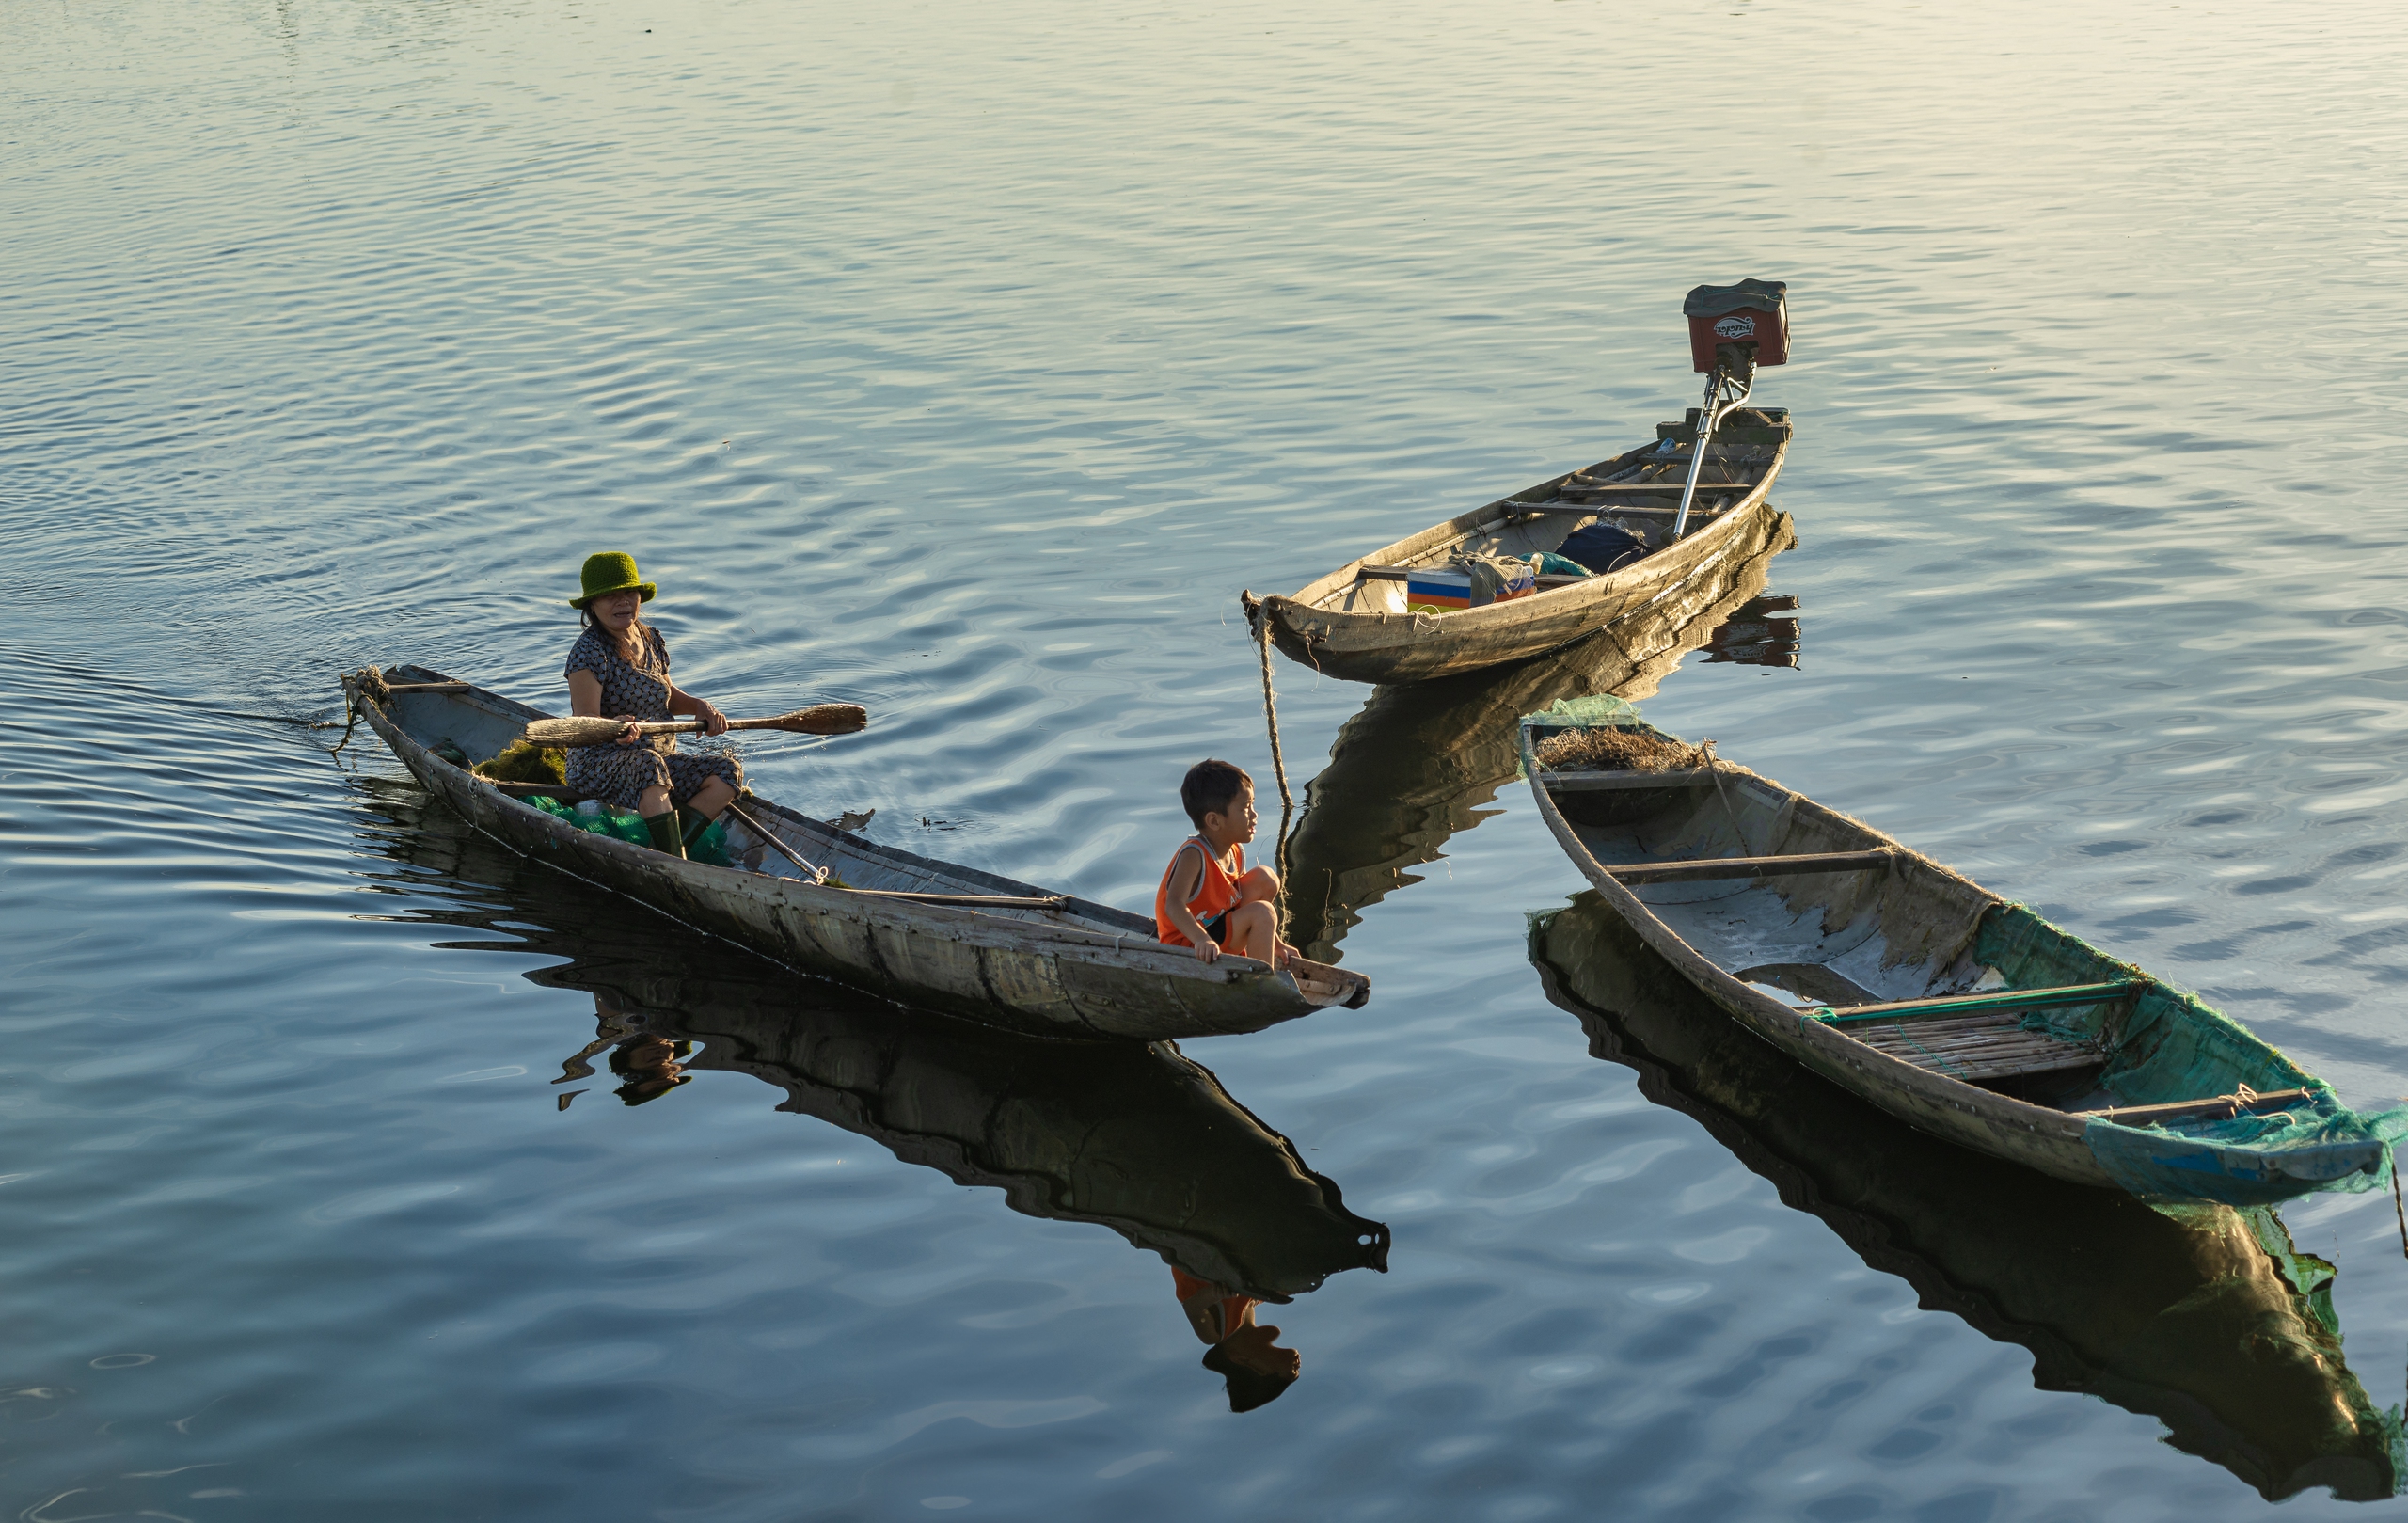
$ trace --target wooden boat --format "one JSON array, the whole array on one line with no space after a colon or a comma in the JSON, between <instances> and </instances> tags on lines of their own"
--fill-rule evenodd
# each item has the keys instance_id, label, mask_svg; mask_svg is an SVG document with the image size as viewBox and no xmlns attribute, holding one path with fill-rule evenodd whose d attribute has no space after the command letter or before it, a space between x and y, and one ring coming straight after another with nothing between
<instances>
[{"instance_id":1,"label":"wooden boat","mask_svg":"<svg viewBox=\"0 0 2408 1523\"><path fill-rule=\"evenodd\" d=\"M1560 475L1355 559L1289 596L1241 596L1251 628L1268 619L1271 639L1285 655L1327 675L1375 683L1418 682L1524 660L1564 646L1674 592L1721 560L1748 554L1771 513L1767 500L1793 432L1785 409L1742 409L1728 414L1713 434L1687 531L1674 543L1673 520L1693 456L1697 409L1684 422L1658 424L1658 439L1582 469ZM1440 613L1412 611L1407 605L1405 576L1412 568L1439 568L1460 552L1523 557L1558 549L1573 531L1603 520L1644 541L1650 551L1632 563L1588 578L1541 578L1536 594Z\"/></svg>"},{"instance_id":2,"label":"wooden boat","mask_svg":"<svg viewBox=\"0 0 2408 1523\"><path fill-rule=\"evenodd\" d=\"M1759 522L1727 556L1672 593L1574 645L1514 668L1409 685L1380 687L1337 734L1325 767L1305 785L1306 801L1286 851L1291 936L1313 958L1335 961L1340 942L1367 908L1415 879L1411 869L1442 857L1451 837L1485 817L1498 790L1514 783L1518 766L1517 722L1522 714L1560 699L1609 694L1642 700L1690 654L1719 643L1732 621L1747 620L1756 640L1770 644L1776 625L1794 639L1798 625L1792 620L1746 619L1764 592L1774 558L1797 544L1791 517L1776 511Z\"/></svg>"},{"instance_id":3,"label":"wooden boat","mask_svg":"<svg viewBox=\"0 0 2408 1523\"><path fill-rule=\"evenodd\" d=\"M1208 1301L1230 1293L1288 1304L1350 1269L1386 1270L1390 1230L1346 1208L1340 1189L1172 1042L1056 1042L906 1009L829 982L794 980L784 967L720 941L703 939L618 895L558 875L476 829L408 784L368 777L360 834L366 856L388 856L404 870L366 877L416 901L402 915L475 933L438 947L562 959L520 973L529 982L590 997L595 1037L566 1055L553 1087L589 1108L618 1098L631 1104L661 1101L693 1071L740 1072L771 1086L779 1110L832 1124L967 1187L993 1188L1008 1209L1035 1218L1098 1225L1212 1287ZM678 1044L643 1064L610 1061L604 1055L649 1037ZM1238 1384L1237 1364L1207 1354L1203 1365ZM1178 1289L1166 1277L1160 1286L1165 1317Z\"/></svg>"},{"instance_id":4,"label":"wooden boat","mask_svg":"<svg viewBox=\"0 0 2408 1523\"><path fill-rule=\"evenodd\" d=\"M580 796L560 786L491 784L431 749L447 741L472 763L495 755L545 712L414 665L387 672L375 683L346 675L346 697L414 778L471 824L547 865L610 888L698 928L734 940L799 971L842 981L888 999L1046 1037L1145 1041L1254 1031L1335 1003L1359 1007L1370 992L1362 975L1305 961L1292 971L1233 956L1210 964L1157 941L1151 918L884 846L747 793L738 806L787 849L832 872L848 886L813 882L752 829L731 819L728 846L740 866L714 867L584 831L521 801L537 793L574 802ZM386 684L443 685L460 691L395 691L383 703L374 694Z\"/></svg>"},{"instance_id":5,"label":"wooden boat","mask_svg":"<svg viewBox=\"0 0 2408 1523\"><path fill-rule=\"evenodd\" d=\"M2258 1205L2330 1188L2368 1188L2385 1177L2387 1149L2408 1111L2361 1118L2280 1053L2192 996L2104 954L1877 831L1729 763L1660 770L1545 770L1539 753L1553 736L1612 729L1678 745L1610 698L1533 715L1522 721L1522 755L1543 818L1604 902L1719 1007L1811 1069L1924 1132L2071 1182L2119 1188L2150 1200Z\"/></svg>"},{"instance_id":6,"label":"wooden boat","mask_svg":"<svg viewBox=\"0 0 2408 1523\"><path fill-rule=\"evenodd\" d=\"M1872 1268L1906 1279L1923 1307L1956 1316L1986 1337L2031 1350L2033 1383L2042 1390L2081 1392L2163 1421L2172 1446L2224 1467L2273 1502L2321 1485L2348 1501L2389 1498L2399 1489L2400 1419L2376 1405L2345 1362L2329 1263L2299 1251L2272 1208L2201 1207L2162 1214L2120 1193L2080 1188L1981 1154L1925 1145L1908 1127L1790 1060L1718 1010L1590 891L1533 920L1529 949L1548 998L1580 1021L1595 1056L1634 1069L1645 1098L1691 1117L1794 1209L1818 1217Z\"/></svg>"}]
</instances>

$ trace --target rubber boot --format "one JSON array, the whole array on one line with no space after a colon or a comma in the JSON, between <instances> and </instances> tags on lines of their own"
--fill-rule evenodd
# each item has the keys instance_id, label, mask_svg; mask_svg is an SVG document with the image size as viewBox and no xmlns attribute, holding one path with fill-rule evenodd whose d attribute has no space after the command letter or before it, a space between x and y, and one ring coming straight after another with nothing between
<instances>
[{"instance_id":1,"label":"rubber boot","mask_svg":"<svg viewBox=\"0 0 2408 1523\"><path fill-rule=\"evenodd\" d=\"M675 813L679 823L681 843L689 849L696 838L713 823L715 817L706 816L687 805L677 805Z\"/></svg>"},{"instance_id":2,"label":"rubber boot","mask_svg":"<svg viewBox=\"0 0 2408 1523\"><path fill-rule=\"evenodd\" d=\"M684 860L686 854L678 828L679 822L676 813L669 812L655 816L644 817L644 822L651 835L651 842L655 849Z\"/></svg>"}]
</instances>

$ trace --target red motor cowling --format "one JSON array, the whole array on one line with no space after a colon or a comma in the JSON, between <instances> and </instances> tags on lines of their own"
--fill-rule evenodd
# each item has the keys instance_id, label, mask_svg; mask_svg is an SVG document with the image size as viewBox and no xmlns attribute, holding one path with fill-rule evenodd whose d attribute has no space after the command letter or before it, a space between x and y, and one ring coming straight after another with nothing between
<instances>
[{"instance_id":1,"label":"red motor cowling","mask_svg":"<svg viewBox=\"0 0 2408 1523\"><path fill-rule=\"evenodd\" d=\"M1687 294L1683 307L1688 323L1694 371L1709 373L1720 364L1731 364L1734 370L1744 368L1734 361L1747 361L1759 366L1785 364L1789 343L1784 282L1746 279L1730 286L1698 286Z\"/></svg>"}]
</instances>

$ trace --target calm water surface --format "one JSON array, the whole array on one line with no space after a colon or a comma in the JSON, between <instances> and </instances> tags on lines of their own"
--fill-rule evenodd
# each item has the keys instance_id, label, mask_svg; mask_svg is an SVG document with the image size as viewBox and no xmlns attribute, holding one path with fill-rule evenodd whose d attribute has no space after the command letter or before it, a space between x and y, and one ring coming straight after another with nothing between
<instances>
[{"instance_id":1,"label":"calm water surface","mask_svg":"<svg viewBox=\"0 0 2408 1523\"><path fill-rule=\"evenodd\" d=\"M1573 908L1541 935L1594 942L1588 988L1533 963L1529 921L1581 886L1497 759L1521 702L1631 682L1655 720L1872 822L2217 1002L2360 1102L2408 1092L2398 1002L2408 976L2408 516L2395 485L2408 335L2400 285L2408 37L2393 8L1553 4L1357 8L129 0L0 7L0 507L10 567L0 648L0 1511L14 1518L1640 1518L1986 1519L2364 1515L2389 1466L2329 1424L2398 1404L2408 1356L2408 1268L2380 1196L2294 1205L2297 1286L2162 1224L1993 1175L1885 1171L1913 1142L1759 1065ZM1373 1004L1168 1055L1043 1056L806 984L523 866L420 801L372 743L328 754L337 671L416 659L558 707L577 562L599 547L639 555L687 684L736 710L850 699L876 716L861 737L748 742L755 785L806 809L876 808L873 838L1139 907L1177 836L1179 771L1206 753L1269 769L1239 589L1281 590L1435 518L1635 442L1690 400L1676 304L1692 283L1791 280L1798 358L1761 387L1800 427L1779 493L1799 539L1744 587L1801 601L1801 665L1585 657L1465 689L1380 696L1282 664L1281 709L1323 936L1378 982ZM1236 1415L1177 1302L1164 1252L1252 1276L1303 1374L1273 1405ZM685 1084L610 1070L597 1036L684 1042ZM1386 1272L1339 1249L1384 1230Z\"/></svg>"}]
</instances>

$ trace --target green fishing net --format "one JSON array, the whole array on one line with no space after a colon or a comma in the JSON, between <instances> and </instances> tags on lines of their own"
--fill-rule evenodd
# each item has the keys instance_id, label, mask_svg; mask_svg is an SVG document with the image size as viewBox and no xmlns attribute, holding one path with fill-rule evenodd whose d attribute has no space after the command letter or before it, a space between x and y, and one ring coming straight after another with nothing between
<instances>
[{"instance_id":1,"label":"green fishing net","mask_svg":"<svg viewBox=\"0 0 2408 1523\"><path fill-rule=\"evenodd\" d=\"M2094 1157L2129 1193L2150 1201L2208 1199L2233 1206L2270 1203L2312 1190L2363 1191L2389 1183L2391 1143L2408 1133L2408 1105L2362 1114L2341 1104L2329 1087L2197 998L2152 980L2133 1000L2098 1083L2122 1104L2135 1105L2297 1088L2309 1090L2310 1102L2281 1111L2215 1119L2192 1118L2137 1126L2094 1117L2083 1134ZM2109 957L2018 904L1997 906L1984 915L1972 947L1975 960L1998 970L2012 988L2041 988L2150 977L2142 969ZM2021 1023L2079 1040L2091 1037L2099 1021L2068 1023L2067 1011L2034 1011Z\"/></svg>"}]
</instances>

